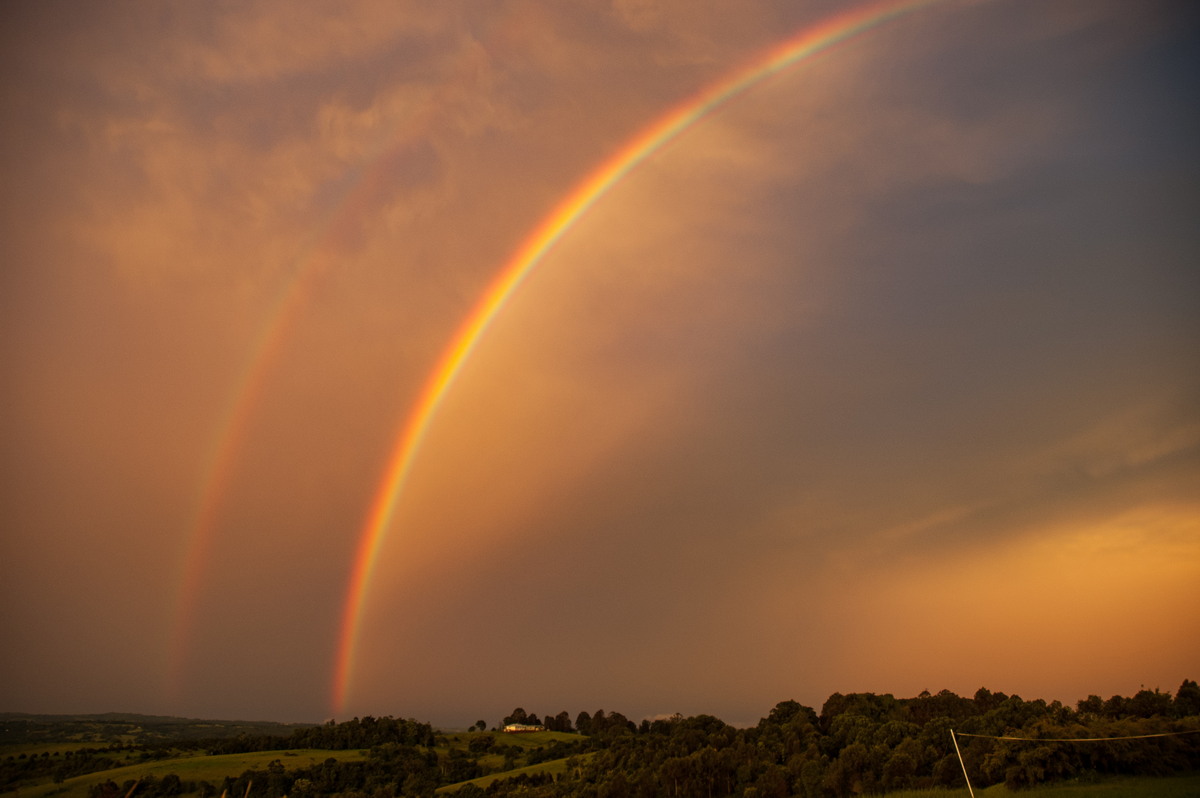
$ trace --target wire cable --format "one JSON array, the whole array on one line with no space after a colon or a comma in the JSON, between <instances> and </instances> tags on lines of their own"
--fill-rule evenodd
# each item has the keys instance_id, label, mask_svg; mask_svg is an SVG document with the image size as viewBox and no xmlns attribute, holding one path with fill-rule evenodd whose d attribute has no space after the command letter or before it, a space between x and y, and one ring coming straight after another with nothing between
<instances>
[{"instance_id":1,"label":"wire cable","mask_svg":"<svg viewBox=\"0 0 1200 798\"><path fill-rule=\"evenodd\" d=\"M973 734L961 732L955 732L960 737L970 737L1014 741L1053 742L1092 742L1143 739L1161 737L1178 736L1200 733L1200 729L1172 732L1126 736L1095 738L1038 738Z\"/></svg>"}]
</instances>

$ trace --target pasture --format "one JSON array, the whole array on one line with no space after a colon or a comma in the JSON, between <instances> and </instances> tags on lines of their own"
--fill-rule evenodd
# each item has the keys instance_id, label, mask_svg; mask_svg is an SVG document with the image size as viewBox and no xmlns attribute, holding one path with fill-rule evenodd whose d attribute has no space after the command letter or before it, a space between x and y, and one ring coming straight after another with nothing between
<instances>
[{"instance_id":1,"label":"pasture","mask_svg":"<svg viewBox=\"0 0 1200 798\"><path fill-rule=\"evenodd\" d=\"M309 767L331 758L341 761L356 761L364 758L364 752L356 750L336 750L303 749L283 751L279 750L238 754L213 755L196 754L129 765L67 779L60 783L49 782L21 788L21 798L87 798L91 787L109 779L119 785L127 781L150 777L161 778L169 774L175 774L184 782L207 781L218 786L226 776L237 776L248 770L265 770L272 761L278 760L288 769Z\"/></svg>"},{"instance_id":2,"label":"pasture","mask_svg":"<svg viewBox=\"0 0 1200 798\"><path fill-rule=\"evenodd\" d=\"M1144 777L1120 777L1087 782L1071 781L1041 786L1028 790L1012 791L1001 784L985 788L975 788L975 795L984 798L1005 798L1009 796L1022 796L1030 798L1193 798L1200 795L1200 773L1180 776ZM915 790L887 793L885 798L968 798L970 792L964 787L960 789Z\"/></svg>"}]
</instances>

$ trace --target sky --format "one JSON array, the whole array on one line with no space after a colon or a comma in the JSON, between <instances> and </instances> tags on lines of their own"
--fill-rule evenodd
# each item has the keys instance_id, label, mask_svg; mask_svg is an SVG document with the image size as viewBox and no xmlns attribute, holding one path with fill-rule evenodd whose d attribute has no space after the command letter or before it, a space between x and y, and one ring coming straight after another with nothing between
<instances>
[{"instance_id":1,"label":"sky","mask_svg":"<svg viewBox=\"0 0 1200 798\"><path fill-rule=\"evenodd\" d=\"M704 713L749 725L789 698L818 708L832 692L996 691L1065 702L1177 686L1200 675L1200 16L1191 3L1064 0L695 3L691 0L256 3L16 2L1 11L0 222L0 712L123 712L292 722L391 714L459 728L511 712L619 711L631 718Z\"/></svg>"}]
</instances>

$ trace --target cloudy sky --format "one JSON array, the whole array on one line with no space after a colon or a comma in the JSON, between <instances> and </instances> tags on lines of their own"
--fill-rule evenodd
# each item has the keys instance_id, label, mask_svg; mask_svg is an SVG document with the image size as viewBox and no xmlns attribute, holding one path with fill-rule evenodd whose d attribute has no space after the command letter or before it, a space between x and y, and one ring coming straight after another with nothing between
<instances>
[{"instance_id":1,"label":"cloudy sky","mask_svg":"<svg viewBox=\"0 0 1200 798\"><path fill-rule=\"evenodd\" d=\"M314 3L7 3L0 29L2 479L0 490L0 711L125 712L306 721L365 714L408 716L454 727L510 711L618 710L633 718L680 711L751 724L785 698L819 707L831 692L1001 691L1068 702L1200 678L1200 42L1193 4L1094 0L945 0L881 21L738 92L639 162L568 229L494 316L433 413L392 506L359 607L351 601L356 559L402 435L443 356L505 265L587 177L658 121L811 27L866 6L856 0Z\"/></svg>"}]
</instances>

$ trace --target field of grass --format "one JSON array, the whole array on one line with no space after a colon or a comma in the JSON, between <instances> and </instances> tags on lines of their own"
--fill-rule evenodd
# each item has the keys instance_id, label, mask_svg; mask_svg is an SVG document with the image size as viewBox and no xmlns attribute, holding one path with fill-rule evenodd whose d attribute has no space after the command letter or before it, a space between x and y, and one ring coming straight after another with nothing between
<instances>
[{"instance_id":1,"label":"field of grass","mask_svg":"<svg viewBox=\"0 0 1200 798\"><path fill-rule=\"evenodd\" d=\"M453 793L467 784L474 784L484 789L495 780L512 778L524 774L547 773L554 775L566 772L567 766L567 758L545 762L504 772L491 774L464 782L444 786L436 790L437 794ZM585 754L578 757L582 760L586 759L593 754Z\"/></svg>"},{"instance_id":2,"label":"field of grass","mask_svg":"<svg viewBox=\"0 0 1200 798\"><path fill-rule=\"evenodd\" d=\"M1067 782L1038 787L1024 791L1012 791L1001 785L975 790L976 796L987 798L1004 798L1008 796L1024 796L1028 798L1113 798L1193 798L1200 795L1200 773L1183 776L1151 777L1125 777L1103 780L1091 783ZM888 793L886 798L968 798L969 791L965 788L954 790L919 790Z\"/></svg>"},{"instance_id":3,"label":"field of grass","mask_svg":"<svg viewBox=\"0 0 1200 798\"><path fill-rule=\"evenodd\" d=\"M519 749L519 754L557 742L566 744L586 739L578 734L545 731L515 734L507 734L500 732L459 732L444 734L448 744L438 746L435 750L444 757L452 747L466 751L470 742L487 736L500 745ZM565 762L564 758L506 771L501 774L491 774L471 781L484 787L497 778L507 778L521 773L550 772L561 772L565 765L553 765L554 761ZM504 767L505 758L502 753L475 754L479 765L488 771ZM439 791L455 791L463 784L448 785Z\"/></svg>"},{"instance_id":4,"label":"field of grass","mask_svg":"<svg viewBox=\"0 0 1200 798\"><path fill-rule=\"evenodd\" d=\"M1005 798L1009 796L1020 796L1024 798L1126 798L1194 798L1200 795L1200 774L1184 776L1153 777L1128 777L1109 779L1093 783L1081 783L1067 782L1039 787L1024 791L1013 791L1001 785L975 789L975 795L985 798ZM474 784L486 789L493 781L515 777L521 774L547 773L558 774L566 771L566 758L486 776L456 784L443 786L436 791L440 794L453 793L467 784ZM903 791L887 793L885 798L970 798L966 787L959 789L936 789Z\"/></svg>"},{"instance_id":5,"label":"field of grass","mask_svg":"<svg viewBox=\"0 0 1200 798\"><path fill-rule=\"evenodd\" d=\"M226 776L236 777L247 770L265 770L271 761L278 760L289 770L308 767L332 758L342 761L363 760L364 752L357 750L308 750L272 751L223 755L208 755L198 751L182 752L177 757L126 764L112 769L71 778L57 784L47 779L40 783L23 785L19 790L20 798L86 798L93 786L109 780L119 785L132 780L176 774L183 782L209 782L218 786ZM444 757L451 748L466 749L470 741L486 736L503 746L519 749L520 754L556 742L571 743L581 739L580 735L555 732L512 734L484 732L445 734L446 742L435 749ZM8 756L63 753L89 747L101 747L105 744L75 742L24 742L0 746L0 755ZM525 772L561 772L566 766L561 763L548 762L508 772L505 776ZM503 754L490 754L479 758L484 767L503 767ZM127 761L137 756L136 752L113 751L105 753L118 761ZM495 777L485 777L484 785Z\"/></svg>"},{"instance_id":6,"label":"field of grass","mask_svg":"<svg viewBox=\"0 0 1200 798\"><path fill-rule=\"evenodd\" d=\"M126 781L153 776L158 779L173 772L183 781L207 781L217 785L227 776L237 776L247 770L265 769L271 761L279 759L287 769L308 767L332 758L342 761L363 760L363 753L357 750L337 750L302 749L287 751L274 751L220 755L194 755L135 764L68 779L57 785L51 782L20 788L20 798L87 798L90 788L109 779L120 785Z\"/></svg>"}]
</instances>

